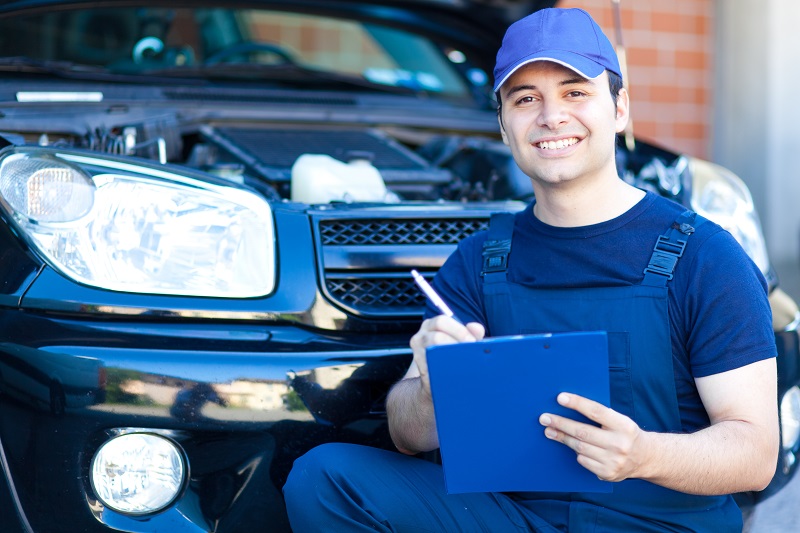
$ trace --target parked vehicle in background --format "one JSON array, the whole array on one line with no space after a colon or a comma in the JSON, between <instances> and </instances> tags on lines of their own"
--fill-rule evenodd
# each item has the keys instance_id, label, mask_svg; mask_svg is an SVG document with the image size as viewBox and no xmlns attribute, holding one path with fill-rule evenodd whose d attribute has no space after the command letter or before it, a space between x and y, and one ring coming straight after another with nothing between
<instances>
[{"instance_id":1,"label":"parked vehicle in background","mask_svg":"<svg viewBox=\"0 0 800 533\"><path fill-rule=\"evenodd\" d=\"M272 1L111 2L20 0L0 4L0 374L0 513L3 531L68 532L123 531L289 531L280 490L294 459L319 443L341 441L391 448L384 413L384 395L410 364L409 337L417 330L424 302L409 272L413 267L430 279L461 238L486 228L491 212L521 210L533 199L530 181L517 169L499 136L489 75L503 30L517 14L552 5L554 1ZM779 358L782 449L776 476L767 491L737 496L745 509L780 489L795 471L800 433L800 360L796 304L778 288L750 194L741 180L723 168L637 140L634 144L619 141L621 178L676 200L730 229L769 280Z\"/></svg>"}]
</instances>

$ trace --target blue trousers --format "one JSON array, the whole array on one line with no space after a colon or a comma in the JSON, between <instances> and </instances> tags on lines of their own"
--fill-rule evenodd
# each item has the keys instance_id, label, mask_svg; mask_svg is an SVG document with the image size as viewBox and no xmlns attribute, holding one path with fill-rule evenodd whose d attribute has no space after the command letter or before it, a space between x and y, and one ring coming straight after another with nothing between
<instances>
[{"instance_id":1,"label":"blue trousers","mask_svg":"<svg viewBox=\"0 0 800 533\"><path fill-rule=\"evenodd\" d=\"M446 494L442 469L440 465L398 453L357 445L333 443L319 446L296 460L283 490L290 522L294 533L329 531L434 532L554 532L567 530L567 524L554 527L561 520L557 516L543 517L503 493ZM564 517L566 509L553 508L554 513Z\"/></svg>"}]
</instances>

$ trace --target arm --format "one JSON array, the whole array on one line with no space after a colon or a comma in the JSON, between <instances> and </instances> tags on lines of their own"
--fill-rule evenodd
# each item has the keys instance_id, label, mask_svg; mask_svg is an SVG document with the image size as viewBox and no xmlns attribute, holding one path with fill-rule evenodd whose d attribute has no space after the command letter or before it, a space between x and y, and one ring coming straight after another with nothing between
<instances>
[{"instance_id":1,"label":"arm","mask_svg":"<svg viewBox=\"0 0 800 533\"><path fill-rule=\"evenodd\" d=\"M631 419L595 402L575 395L561 394L558 399L559 403L581 413L602 426L597 427L549 414L543 414L539 421L547 427L545 433L547 437L566 444L578 454L578 462L604 480L618 481L628 478L640 478L668 488L686 493L712 495L764 489L774 475L779 447L779 430L776 398L777 390L776 361L771 358L718 374L696 379L696 385L711 422L710 426L691 434L669 434L644 432Z\"/></svg>"},{"instance_id":2,"label":"arm","mask_svg":"<svg viewBox=\"0 0 800 533\"><path fill-rule=\"evenodd\" d=\"M465 327L454 320L444 316L438 316L424 321L419 330L412 338L410 343L413 353L413 360L405 376L391 390L387 399L387 412L391 437L398 450L409 455L424 451L429 451L439 447L426 360L426 348L431 345L473 341L483 338L485 331L482 325L472 322Z\"/></svg>"}]
</instances>

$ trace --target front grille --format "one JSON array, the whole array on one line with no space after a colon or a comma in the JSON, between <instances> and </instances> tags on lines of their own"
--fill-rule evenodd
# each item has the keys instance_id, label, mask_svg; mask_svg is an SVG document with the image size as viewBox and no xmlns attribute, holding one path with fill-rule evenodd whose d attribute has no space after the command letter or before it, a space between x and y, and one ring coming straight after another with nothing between
<instances>
[{"instance_id":1,"label":"front grille","mask_svg":"<svg viewBox=\"0 0 800 533\"><path fill-rule=\"evenodd\" d=\"M355 314L376 317L419 317L426 302L408 271L415 267L429 280L447 256L461 240L474 233L488 228L488 214L482 213L476 217L442 218L365 218L352 220L336 218L320 220L316 226L322 250L321 259L322 284L325 294L331 301Z\"/></svg>"},{"instance_id":2,"label":"front grille","mask_svg":"<svg viewBox=\"0 0 800 533\"><path fill-rule=\"evenodd\" d=\"M347 279L340 279L330 276L326 278L326 286L332 298L348 306L361 311L383 314L391 310L407 309L419 310L424 304L424 298L408 275L404 274L403 279L384 277L362 277Z\"/></svg>"},{"instance_id":3,"label":"front grille","mask_svg":"<svg viewBox=\"0 0 800 533\"><path fill-rule=\"evenodd\" d=\"M456 244L469 235L488 228L488 219L463 218L465 219L435 219L369 220L323 221L319 227L323 246L330 245L387 245L391 244L408 245Z\"/></svg>"}]
</instances>

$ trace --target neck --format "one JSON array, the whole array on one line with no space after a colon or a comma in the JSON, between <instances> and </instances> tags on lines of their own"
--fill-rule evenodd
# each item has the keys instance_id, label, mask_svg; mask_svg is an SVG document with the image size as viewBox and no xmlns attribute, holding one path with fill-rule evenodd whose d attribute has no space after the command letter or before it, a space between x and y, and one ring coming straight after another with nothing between
<instances>
[{"instance_id":1,"label":"neck","mask_svg":"<svg viewBox=\"0 0 800 533\"><path fill-rule=\"evenodd\" d=\"M590 184L583 183L579 186L551 186L534 183L536 202L533 214L541 221L548 225L560 227L578 227L596 224L616 218L629 210L644 197L645 193L621 180L615 174L611 178Z\"/></svg>"}]
</instances>

